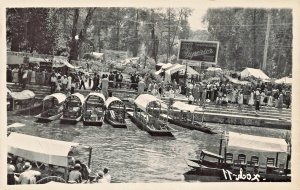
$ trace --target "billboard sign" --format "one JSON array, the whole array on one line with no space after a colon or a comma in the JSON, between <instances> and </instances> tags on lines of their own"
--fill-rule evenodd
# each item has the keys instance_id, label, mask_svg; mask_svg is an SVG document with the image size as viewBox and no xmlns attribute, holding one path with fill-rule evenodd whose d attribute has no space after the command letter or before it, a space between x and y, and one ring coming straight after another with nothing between
<instances>
[{"instance_id":1,"label":"billboard sign","mask_svg":"<svg viewBox=\"0 0 300 190\"><path fill-rule=\"evenodd\" d=\"M205 62L217 64L218 51L219 47L219 42L213 41L194 41L184 40L180 40L180 45L178 54L178 58L179 60L183 60L201 62Z\"/></svg>"}]
</instances>

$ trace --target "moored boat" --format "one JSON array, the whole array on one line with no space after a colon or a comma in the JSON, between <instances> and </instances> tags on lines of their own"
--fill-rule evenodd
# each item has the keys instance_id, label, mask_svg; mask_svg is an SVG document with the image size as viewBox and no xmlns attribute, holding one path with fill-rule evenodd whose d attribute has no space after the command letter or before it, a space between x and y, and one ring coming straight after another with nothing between
<instances>
[{"instance_id":1,"label":"moored boat","mask_svg":"<svg viewBox=\"0 0 300 190\"><path fill-rule=\"evenodd\" d=\"M160 100L153 96L148 94L141 94L135 99L134 104L134 112L128 112L128 115L132 122L136 124L141 130L145 130L146 131L152 136L164 136L175 137L172 133L173 129L169 126L168 127L167 119L161 117L162 111L163 113L162 107L161 100ZM168 109L164 109L165 111Z\"/></svg>"},{"instance_id":2,"label":"moored boat","mask_svg":"<svg viewBox=\"0 0 300 190\"><path fill-rule=\"evenodd\" d=\"M12 111L16 113L21 113L28 110L30 114L30 109L34 107L35 107L35 94L33 91L29 90L24 90L20 92L13 92L9 89L7 87L7 105L8 111Z\"/></svg>"},{"instance_id":3,"label":"moored boat","mask_svg":"<svg viewBox=\"0 0 300 190\"><path fill-rule=\"evenodd\" d=\"M127 128L125 119L126 109L125 105L119 98L113 97L109 97L105 102L106 109L105 116L105 121L111 125L115 128Z\"/></svg>"},{"instance_id":4,"label":"moored boat","mask_svg":"<svg viewBox=\"0 0 300 190\"><path fill-rule=\"evenodd\" d=\"M79 93L74 93L67 97L63 105L63 113L60 119L61 123L64 123L75 124L81 120L82 116L82 107L84 103L84 99L85 100L83 95Z\"/></svg>"},{"instance_id":5,"label":"moored boat","mask_svg":"<svg viewBox=\"0 0 300 190\"><path fill-rule=\"evenodd\" d=\"M60 118L62 116L63 110L63 105L62 105L66 98L66 95L65 95L61 93L53 93L55 94L47 95L43 100L43 108L42 113L39 114L34 117L40 122L50 122Z\"/></svg>"},{"instance_id":6,"label":"moored boat","mask_svg":"<svg viewBox=\"0 0 300 190\"><path fill-rule=\"evenodd\" d=\"M83 109L83 123L84 125L95 126L102 126L103 122L105 105L105 97L103 94L95 92L91 92L93 93L88 94L84 102Z\"/></svg>"},{"instance_id":7,"label":"moored boat","mask_svg":"<svg viewBox=\"0 0 300 190\"><path fill-rule=\"evenodd\" d=\"M203 115L204 117L203 111L205 111L201 107L184 103L183 102L175 101L173 105L171 105L170 114L169 118L168 116L168 121L171 123L188 129L201 131L205 133L212 134L217 134L211 128L207 127L205 123L203 123ZM202 121L195 121L195 111L202 112L202 117L199 119Z\"/></svg>"},{"instance_id":8,"label":"moored boat","mask_svg":"<svg viewBox=\"0 0 300 190\"><path fill-rule=\"evenodd\" d=\"M23 134L13 132L8 135L7 140L7 150L10 155L14 157L20 157L27 161L31 162L33 170L41 171L41 176L37 177L37 184L46 183L50 181L63 182L68 181L69 172L74 166L74 160L79 160L81 164L82 169L82 176L84 180L88 180L89 174L89 168L91 163L92 155L92 147L87 145L83 145L78 143L72 142L61 141L57 140L44 138ZM86 160L81 160L81 155L87 153L88 157Z\"/></svg>"},{"instance_id":9,"label":"moored boat","mask_svg":"<svg viewBox=\"0 0 300 190\"><path fill-rule=\"evenodd\" d=\"M290 169L288 168L290 159L290 149L288 143L283 139L250 135L243 134L232 132L221 136L219 154L213 153L206 150L201 150L200 159L191 159L186 162L191 168L191 170L183 174L186 181L194 180L215 182L218 181L238 181L271 182L287 182L291 181ZM284 153L285 163L279 163L279 153ZM225 142L224 151L224 155L222 155L222 146ZM231 152L239 152L236 156ZM246 160L249 154L251 154L250 159ZM277 157L273 157L275 152Z\"/></svg>"}]
</instances>

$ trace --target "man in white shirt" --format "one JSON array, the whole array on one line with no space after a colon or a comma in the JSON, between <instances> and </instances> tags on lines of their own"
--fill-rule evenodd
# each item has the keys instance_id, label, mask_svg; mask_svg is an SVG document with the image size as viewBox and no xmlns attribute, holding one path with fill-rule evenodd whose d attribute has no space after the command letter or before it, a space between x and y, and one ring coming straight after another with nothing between
<instances>
[{"instance_id":1,"label":"man in white shirt","mask_svg":"<svg viewBox=\"0 0 300 190\"><path fill-rule=\"evenodd\" d=\"M28 162L26 162L24 166L24 172L21 173L19 177L15 176L16 183L17 182L21 184L35 184L36 182L36 176L40 176L42 174L39 171L31 170L32 167L30 163Z\"/></svg>"},{"instance_id":2,"label":"man in white shirt","mask_svg":"<svg viewBox=\"0 0 300 190\"><path fill-rule=\"evenodd\" d=\"M106 181L106 183L111 183L111 177L109 173L108 175L108 169L106 168L104 168L103 173L104 173L103 178L104 181Z\"/></svg>"}]
</instances>

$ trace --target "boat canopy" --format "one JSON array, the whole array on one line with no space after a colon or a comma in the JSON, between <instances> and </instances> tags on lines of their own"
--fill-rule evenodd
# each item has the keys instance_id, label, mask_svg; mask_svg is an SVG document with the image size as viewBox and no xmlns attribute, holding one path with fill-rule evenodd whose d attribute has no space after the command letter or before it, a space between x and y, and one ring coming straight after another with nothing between
<instances>
[{"instance_id":1,"label":"boat canopy","mask_svg":"<svg viewBox=\"0 0 300 190\"><path fill-rule=\"evenodd\" d=\"M95 96L100 98L104 100L102 101L105 102L105 100L106 100L104 95L102 93L92 92L88 94L85 100L86 102L88 99L89 98L92 96Z\"/></svg>"},{"instance_id":2,"label":"boat canopy","mask_svg":"<svg viewBox=\"0 0 300 190\"><path fill-rule=\"evenodd\" d=\"M80 100L81 104L83 104L85 100L84 96L82 94L78 93L73 93L75 94L71 94L69 97L75 96L76 97Z\"/></svg>"},{"instance_id":3,"label":"boat canopy","mask_svg":"<svg viewBox=\"0 0 300 190\"><path fill-rule=\"evenodd\" d=\"M105 101L105 105L107 109L111 103L115 101L120 102L124 105L124 104L119 98L115 97L110 97Z\"/></svg>"},{"instance_id":4,"label":"boat canopy","mask_svg":"<svg viewBox=\"0 0 300 190\"><path fill-rule=\"evenodd\" d=\"M12 92L8 89L7 91L14 100L22 100L31 99L35 97L35 93L32 91L28 90L24 90L20 92Z\"/></svg>"},{"instance_id":5,"label":"boat canopy","mask_svg":"<svg viewBox=\"0 0 300 190\"><path fill-rule=\"evenodd\" d=\"M283 139L267 137L258 136L242 134L233 132L229 132L228 148L236 148L250 150L265 152L287 152L287 148L288 146L285 140Z\"/></svg>"},{"instance_id":6,"label":"boat canopy","mask_svg":"<svg viewBox=\"0 0 300 190\"><path fill-rule=\"evenodd\" d=\"M156 101L157 102L161 103L161 100L160 100L154 96L152 95L146 94L142 94L140 95L136 98L134 102L137 106L137 107L146 112L146 109L149 103L152 102Z\"/></svg>"},{"instance_id":7,"label":"boat canopy","mask_svg":"<svg viewBox=\"0 0 300 190\"><path fill-rule=\"evenodd\" d=\"M59 104L63 102L64 100L65 102L66 96L66 95L62 93L53 93L55 94L48 95L42 100L44 101L52 98L56 98L57 99Z\"/></svg>"},{"instance_id":8,"label":"boat canopy","mask_svg":"<svg viewBox=\"0 0 300 190\"><path fill-rule=\"evenodd\" d=\"M189 111L193 113L197 110L202 111L203 109L201 107L197 106L184 103L179 101L175 101L173 105L171 106L174 108L185 111Z\"/></svg>"},{"instance_id":9,"label":"boat canopy","mask_svg":"<svg viewBox=\"0 0 300 190\"><path fill-rule=\"evenodd\" d=\"M77 147L79 143L68 142L49 139L17 133L12 132L7 138L8 152L9 153L22 157L26 159L59 166L66 167L68 166L68 155L72 148Z\"/></svg>"}]
</instances>

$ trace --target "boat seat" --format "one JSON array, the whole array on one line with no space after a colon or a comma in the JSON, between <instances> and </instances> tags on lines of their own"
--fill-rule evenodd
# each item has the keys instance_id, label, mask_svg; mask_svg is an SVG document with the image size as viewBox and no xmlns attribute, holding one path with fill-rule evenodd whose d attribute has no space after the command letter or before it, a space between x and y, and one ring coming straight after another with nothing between
<instances>
[{"instance_id":1,"label":"boat seat","mask_svg":"<svg viewBox=\"0 0 300 190\"><path fill-rule=\"evenodd\" d=\"M238 160L239 160L241 165L246 165L246 155L244 154L239 154L238 156Z\"/></svg>"},{"instance_id":2,"label":"boat seat","mask_svg":"<svg viewBox=\"0 0 300 190\"><path fill-rule=\"evenodd\" d=\"M226 153L226 158L225 163L229 164L233 164L233 154L231 153Z\"/></svg>"},{"instance_id":3,"label":"boat seat","mask_svg":"<svg viewBox=\"0 0 300 190\"><path fill-rule=\"evenodd\" d=\"M267 161L266 166L272 168L276 167L275 166L275 158L267 158Z\"/></svg>"},{"instance_id":4,"label":"boat seat","mask_svg":"<svg viewBox=\"0 0 300 190\"><path fill-rule=\"evenodd\" d=\"M252 163L254 167L258 167L259 165L259 158L256 156L251 156L251 163Z\"/></svg>"}]
</instances>

